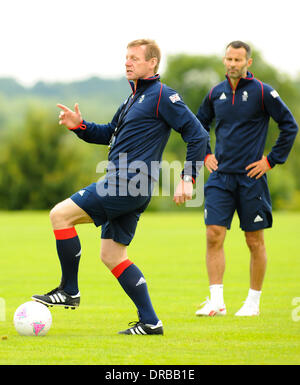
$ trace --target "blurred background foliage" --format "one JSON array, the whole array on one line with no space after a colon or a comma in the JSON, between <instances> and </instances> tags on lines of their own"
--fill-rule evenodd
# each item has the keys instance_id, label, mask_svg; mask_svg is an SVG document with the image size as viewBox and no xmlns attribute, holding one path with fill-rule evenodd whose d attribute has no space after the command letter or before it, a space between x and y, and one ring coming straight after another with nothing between
<instances>
[{"instance_id":1,"label":"blurred background foliage","mask_svg":"<svg viewBox=\"0 0 300 385\"><path fill-rule=\"evenodd\" d=\"M83 142L65 128L58 125L58 112L57 103L61 103L73 108L74 103L78 102L85 120L101 123L109 122L117 108L130 93L130 89L126 79L102 79L94 77L89 79L70 83L55 83L51 84L40 82L31 87L24 87L13 79L0 79L0 209L5 210L38 209L49 209L58 202L66 198L79 189L98 180L100 176L97 172L97 164L107 158L108 148ZM178 91L192 111L196 114L202 100L211 87L224 80L225 74L221 56L195 56L183 55L169 56L161 81ZM285 165L278 165L268 173L268 177L274 210L300 210L300 135L298 135L295 144ZM250 69L258 79L273 86L290 109L298 123L300 122L300 76L294 79L278 71L264 60L260 52L254 50L253 55L254 62ZM173 131L162 159L169 161L179 160L183 164L186 152L186 147L179 134ZM152 198L149 210L178 210L172 201L171 197L158 196ZM279 133L276 123L271 119L267 140L265 154L267 154L275 143ZM210 138L214 146L214 129ZM204 180L209 176L205 169Z\"/></svg>"}]
</instances>

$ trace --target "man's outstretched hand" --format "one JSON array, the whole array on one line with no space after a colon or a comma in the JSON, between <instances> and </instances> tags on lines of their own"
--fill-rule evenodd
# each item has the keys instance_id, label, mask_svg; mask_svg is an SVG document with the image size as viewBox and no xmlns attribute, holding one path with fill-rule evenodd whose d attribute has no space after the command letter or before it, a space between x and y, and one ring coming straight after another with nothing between
<instances>
[{"instance_id":1,"label":"man's outstretched hand","mask_svg":"<svg viewBox=\"0 0 300 385\"><path fill-rule=\"evenodd\" d=\"M78 103L76 103L74 107L74 111L73 111L67 107L61 104L57 104L57 108L58 107L62 110L59 115L59 123L60 125L64 125L68 128L71 129L79 126L82 121L82 117L81 113L79 109Z\"/></svg>"}]
</instances>

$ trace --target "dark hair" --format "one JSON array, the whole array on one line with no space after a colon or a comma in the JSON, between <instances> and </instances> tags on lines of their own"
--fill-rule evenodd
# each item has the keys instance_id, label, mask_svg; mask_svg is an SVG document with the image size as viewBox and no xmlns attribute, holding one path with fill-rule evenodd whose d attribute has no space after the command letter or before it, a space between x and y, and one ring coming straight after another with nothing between
<instances>
[{"instance_id":1,"label":"dark hair","mask_svg":"<svg viewBox=\"0 0 300 385\"><path fill-rule=\"evenodd\" d=\"M226 50L230 47L237 49L240 48L244 48L246 51L247 59L249 59L250 58L252 53L251 50L250 46L246 43L241 41L233 41L227 45Z\"/></svg>"}]
</instances>

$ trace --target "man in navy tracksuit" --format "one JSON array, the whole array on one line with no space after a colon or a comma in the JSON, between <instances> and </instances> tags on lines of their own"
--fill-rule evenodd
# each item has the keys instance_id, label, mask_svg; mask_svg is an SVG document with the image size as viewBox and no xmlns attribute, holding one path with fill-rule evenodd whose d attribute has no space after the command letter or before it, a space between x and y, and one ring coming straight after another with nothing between
<instances>
[{"instance_id":1,"label":"man in navy tracksuit","mask_svg":"<svg viewBox=\"0 0 300 385\"><path fill-rule=\"evenodd\" d=\"M208 144L205 159L205 165L211 174L205 186L205 208L204 213L207 230L207 253L206 257L210 288L210 297L202 308L197 311L196 315L203 316L226 315L226 309L223 296L223 278L225 267L224 243L226 232L230 227L233 215L236 209L240 220L240 227L245 233L245 238L251 254L250 269L250 287L248 296L242 308L237 312L235 316L250 316L259 314L259 303L267 261L264 240L263 229L272 226L271 202L267 182L266 172L276 165L285 163L299 129L291 113L275 89L255 78L247 69L252 63L250 46L237 40L227 46L224 62L227 71L226 80L212 88L201 104L197 116L207 131L215 118L216 145L214 154ZM263 156L270 116L277 122L280 132L277 142L267 156Z\"/></svg>"},{"instance_id":2,"label":"man in navy tracksuit","mask_svg":"<svg viewBox=\"0 0 300 385\"><path fill-rule=\"evenodd\" d=\"M160 61L160 50L154 41L144 39L131 42L127 47L126 74L132 88L132 93L118 109L111 123L100 125L83 120L77 104L74 111L62 105L57 105L63 110L60 114L60 123L66 126L86 142L109 145L109 162L105 178L84 188L53 208L50 216L57 244L57 248L62 270L62 280L59 287L44 295L35 295L32 299L51 306L55 305L74 308L79 306L80 298L77 279L81 246L74 225L93 222L97 226L102 226L101 259L111 271L138 309L139 320L120 334L163 334L163 327L153 308L148 292L146 281L140 270L127 257L127 247L133 238L140 215L146 208L150 201L153 182L158 179L159 167L163 151L170 135L171 127L180 133L187 146L186 163L174 196L175 204L181 204L192 197L193 185L204 158L209 136L196 117L187 107L176 92L160 82L159 75L155 75Z\"/></svg>"}]
</instances>

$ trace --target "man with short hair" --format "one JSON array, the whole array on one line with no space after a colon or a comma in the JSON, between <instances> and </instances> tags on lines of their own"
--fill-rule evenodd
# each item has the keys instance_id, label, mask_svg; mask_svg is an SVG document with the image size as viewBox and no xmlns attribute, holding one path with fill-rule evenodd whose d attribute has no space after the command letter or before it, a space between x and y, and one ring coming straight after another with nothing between
<instances>
[{"instance_id":1,"label":"man with short hair","mask_svg":"<svg viewBox=\"0 0 300 385\"><path fill-rule=\"evenodd\" d=\"M155 312L150 299L145 278L136 265L128 259L127 248L133 238L140 215L147 207L151 198L152 185L158 178L160 161L171 131L171 127L180 133L187 146L186 164L190 166L184 168L181 179L174 196L174 201L178 205L192 198L193 182L198 174L199 162L203 161L209 136L195 116L187 107L176 92L160 82L160 77L156 73L160 59L160 49L154 41L142 39L128 43L126 61L126 74L133 92L118 109L111 123L101 125L84 121L77 103L74 111L60 104L61 111L59 123L64 125L85 142L109 145L109 151L107 172L104 179L84 188L56 206L51 210L50 217L56 239L58 254L62 270L62 279L59 287L44 295L36 295L31 298L50 306L56 305L74 308L79 306L80 298L77 279L81 248L75 225L94 222L95 226L102 226L101 258L137 307L139 320L120 334L163 334L163 326Z\"/></svg>"},{"instance_id":2,"label":"man with short hair","mask_svg":"<svg viewBox=\"0 0 300 385\"><path fill-rule=\"evenodd\" d=\"M260 299L266 268L267 259L264 241L264 229L272 226L272 211L266 173L276 165L285 162L291 149L298 130L297 124L290 111L273 88L257 79L248 70L252 63L251 50L248 44L240 41L234 41L227 45L224 60L224 64L227 72L225 80L211 89L200 106L197 117L208 132L212 123L215 119L216 146L215 144L215 155L208 144L205 160L205 165L211 174L205 186L205 216L207 247L206 261L209 280L210 296L203 307L196 311L196 316L205 316L226 315L223 293L223 278L225 267L224 243L226 230L230 228L233 215L236 209L240 220L240 227L244 231L247 245L250 251L250 288L245 303L235 316L253 316L259 314ZM277 122L280 132L277 142L267 156L263 155L270 116Z\"/></svg>"}]
</instances>

